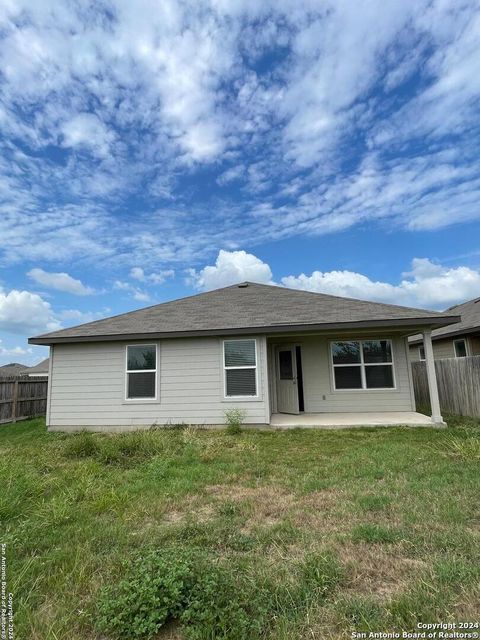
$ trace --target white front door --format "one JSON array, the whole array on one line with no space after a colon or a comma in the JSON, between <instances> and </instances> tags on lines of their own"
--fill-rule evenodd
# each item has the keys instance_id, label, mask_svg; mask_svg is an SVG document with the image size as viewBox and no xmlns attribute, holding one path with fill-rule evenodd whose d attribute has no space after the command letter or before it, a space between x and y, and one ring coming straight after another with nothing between
<instances>
[{"instance_id":1,"label":"white front door","mask_svg":"<svg viewBox=\"0 0 480 640\"><path fill-rule=\"evenodd\" d=\"M283 413L299 414L299 401L297 383L297 367L295 345L283 345L276 348L277 368L277 411Z\"/></svg>"}]
</instances>

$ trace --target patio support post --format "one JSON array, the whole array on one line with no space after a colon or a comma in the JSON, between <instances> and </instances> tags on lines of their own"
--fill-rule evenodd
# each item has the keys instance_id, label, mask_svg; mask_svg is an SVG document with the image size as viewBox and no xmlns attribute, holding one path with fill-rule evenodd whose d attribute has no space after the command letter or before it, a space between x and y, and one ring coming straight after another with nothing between
<instances>
[{"instance_id":1,"label":"patio support post","mask_svg":"<svg viewBox=\"0 0 480 640\"><path fill-rule=\"evenodd\" d=\"M423 342L425 354L426 369L431 405L431 416L433 424L443 425L445 424L441 414L435 366L431 335L431 330L429 329L423 331Z\"/></svg>"}]
</instances>

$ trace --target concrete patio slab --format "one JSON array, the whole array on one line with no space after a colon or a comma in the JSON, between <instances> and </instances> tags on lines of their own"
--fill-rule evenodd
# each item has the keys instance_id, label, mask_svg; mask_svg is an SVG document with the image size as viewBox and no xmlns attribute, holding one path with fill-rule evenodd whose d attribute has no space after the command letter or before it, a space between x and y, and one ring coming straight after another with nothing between
<instances>
[{"instance_id":1,"label":"concrete patio slab","mask_svg":"<svg viewBox=\"0 0 480 640\"><path fill-rule=\"evenodd\" d=\"M441 426L445 425L435 425L432 421L431 417L415 412L354 412L349 413L302 413L298 415L284 414L275 413L271 417L270 426L279 429L296 427L333 429L359 427L366 426L420 426L424 427Z\"/></svg>"}]
</instances>

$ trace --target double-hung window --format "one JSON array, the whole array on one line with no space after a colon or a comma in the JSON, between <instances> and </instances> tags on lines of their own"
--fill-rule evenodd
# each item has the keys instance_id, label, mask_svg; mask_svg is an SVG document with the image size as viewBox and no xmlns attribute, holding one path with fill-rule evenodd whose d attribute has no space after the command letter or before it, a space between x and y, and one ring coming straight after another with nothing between
<instances>
[{"instance_id":1,"label":"double-hung window","mask_svg":"<svg viewBox=\"0 0 480 640\"><path fill-rule=\"evenodd\" d=\"M419 353L419 360L424 361L426 360L425 353L425 351L424 346L420 346L418 347Z\"/></svg>"},{"instance_id":2,"label":"double-hung window","mask_svg":"<svg viewBox=\"0 0 480 640\"><path fill-rule=\"evenodd\" d=\"M225 383L225 397L253 397L257 396L257 364L256 339L236 339L223 341L223 350Z\"/></svg>"},{"instance_id":3,"label":"double-hung window","mask_svg":"<svg viewBox=\"0 0 480 640\"><path fill-rule=\"evenodd\" d=\"M395 388L391 340L383 339L381 340L355 340L336 342L331 343L331 350L334 384L335 390L390 389Z\"/></svg>"},{"instance_id":4,"label":"double-hung window","mask_svg":"<svg viewBox=\"0 0 480 640\"><path fill-rule=\"evenodd\" d=\"M157 381L157 348L155 344L143 344L139 345L128 345L126 349L126 396L127 400L134 399L156 399Z\"/></svg>"}]
</instances>

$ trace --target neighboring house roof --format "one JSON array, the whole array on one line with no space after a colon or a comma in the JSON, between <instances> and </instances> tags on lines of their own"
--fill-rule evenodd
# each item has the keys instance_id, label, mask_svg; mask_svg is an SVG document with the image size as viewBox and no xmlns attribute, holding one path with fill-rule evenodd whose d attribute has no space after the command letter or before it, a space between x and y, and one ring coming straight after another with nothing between
<instances>
[{"instance_id":1,"label":"neighboring house roof","mask_svg":"<svg viewBox=\"0 0 480 640\"><path fill-rule=\"evenodd\" d=\"M445 312L461 316L460 321L441 328L432 330L432 341L469 333L480 332L480 298L476 298L469 301L448 308ZM419 334L409 337L409 343L414 344L422 342L423 337Z\"/></svg>"},{"instance_id":2,"label":"neighboring house roof","mask_svg":"<svg viewBox=\"0 0 480 640\"><path fill-rule=\"evenodd\" d=\"M370 326L375 327L399 325L411 326L418 330L420 325L436 326L458 321L458 317L425 310L371 302L248 282L149 307L117 316L30 338L29 342L36 344L49 344L68 342L111 340L126 338L134 339L207 335L223 335L253 332L278 332L288 330L307 330L335 328L354 328L360 326Z\"/></svg>"},{"instance_id":3,"label":"neighboring house roof","mask_svg":"<svg viewBox=\"0 0 480 640\"><path fill-rule=\"evenodd\" d=\"M29 367L25 365L17 363L10 363L0 367L0 377L15 376L26 374Z\"/></svg>"},{"instance_id":4,"label":"neighboring house roof","mask_svg":"<svg viewBox=\"0 0 480 640\"><path fill-rule=\"evenodd\" d=\"M48 375L49 371L49 358L47 358L34 366L29 368L26 372L29 376L32 375Z\"/></svg>"}]
</instances>

